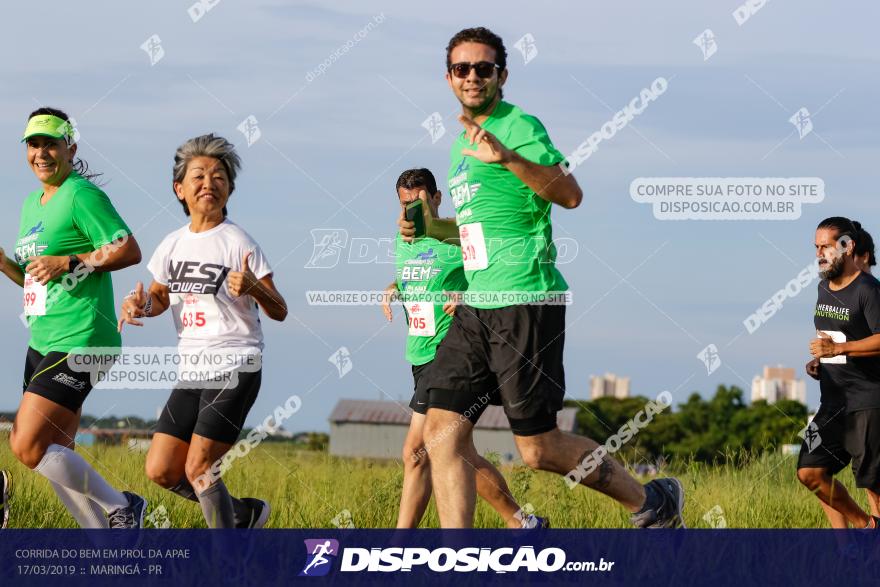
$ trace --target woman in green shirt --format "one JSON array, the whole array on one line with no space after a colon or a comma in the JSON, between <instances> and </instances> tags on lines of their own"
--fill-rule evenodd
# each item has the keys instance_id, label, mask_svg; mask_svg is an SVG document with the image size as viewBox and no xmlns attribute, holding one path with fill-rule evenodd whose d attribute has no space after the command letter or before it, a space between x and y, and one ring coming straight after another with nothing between
<instances>
[{"instance_id":1,"label":"woman in green shirt","mask_svg":"<svg viewBox=\"0 0 880 587\"><path fill-rule=\"evenodd\" d=\"M141 253L136 241L105 193L89 180L95 176L77 155L76 130L65 113L53 108L41 108L30 114L22 142L26 143L27 163L42 186L28 195L22 207L20 229L12 260L0 249L0 271L23 290L24 312L22 317L31 331L26 358L22 397L10 439L11 449L21 463L46 477L64 504L82 528L135 528L141 525L146 505L143 497L114 489L73 449L83 401L94 385L88 371L77 366L94 362L77 360L86 355L113 359L106 349L117 349L122 345L116 326L111 278L109 273L141 262Z\"/></svg>"}]
</instances>

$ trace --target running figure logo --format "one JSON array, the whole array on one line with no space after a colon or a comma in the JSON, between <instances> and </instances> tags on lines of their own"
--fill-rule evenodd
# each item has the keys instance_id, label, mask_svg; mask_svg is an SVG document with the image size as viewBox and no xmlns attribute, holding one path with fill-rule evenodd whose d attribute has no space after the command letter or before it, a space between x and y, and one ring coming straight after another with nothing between
<instances>
[{"instance_id":1,"label":"running figure logo","mask_svg":"<svg viewBox=\"0 0 880 587\"><path fill-rule=\"evenodd\" d=\"M436 143L439 139L443 137L446 131L445 127L443 123L443 119L439 112L434 112L422 122L421 126L427 130L431 138L432 144Z\"/></svg>"},{"instance_id":2,"label":"running figure logo","mask_svg":"<svg viewBox=\"0 0 880 587\"><path fill-rule=\"evenodd\" d=\"M525 33L513 46L518 49L522 55L524 60L524 65L526 65L536 57L538 53L538 50L536 45L534 36L530 33Z\"/></svg>"},{"instance_id":3,"label":"running figure logo","mask_svg":"<svg viewBox=\"0 0 880 587\"><path fill-rule=\"evenodd\" d=\"M813 130L813 126L810 113L805 107L801 107L794 115L789 118L789 121L796 127L800 139L802 139Z\"/></svg>"},{"instance_id":4,"label":"running figure logo","mask_svg":"<svg viewBox=\"0 0 880 587\"><path fill-rule=\"evenodd\" d=\"M807 446L809 453L812 453L817 447L821 445L821 437L819 433L818 427L815 421L811 421L808 426L803 429L799 435L803 438Z\"/></svg>"},{"instance_id":5,"label":"running figure logo","mask_svg":"<svg viewBox=\"0 0 880 587\"><path fill-rule=\"evenodd\" d=\"M339 544L337 540L331 539L305 539L305 544L307 555L306 563L299 576L309 576L314 577L327 575L332 567L332 563L338 554L339 548Z\"/></svg>"},{"instance_id":6,"label":"running figure logo","mask_svg":"<svg viewBox=\"0 0 880 587\"><path fill-rule=\"evenodd\" d=\"M310 231L313 241L313 251L311 257L304 267L308 269L315 268L332 268L337 265L348 240L348 232L344 229L313 229Z\"/></svg>"},{"instance_id":7,"label":"running figure logo","mask_svg":"<svg viewBox=\"0 0 880 587\"><path fill-rule=\"evenodd\" d=\"M721 365L721 360L716 345L712 344L708 344L696 357L702 361L707 369L707 374L710 375Z\"/></svg>"},{"instance_id":8,"label":"running figure logo","mask_svg":"<svg viewBox=\"0 0 880 587\"><path fill-rule=\"evenodd\" d=\"M693 44L697 45L702 50L704 62L717 52L717 45L713 31L710 29L705 29L702 33L693 40Z\"/></svg>"},{"instance_id":9,"label":"running figure logo","mask_svg":"<svg viewBox=\"0 0 880 587\"><path fill-rule=\"evenodd\" d=\"M715 505L703 515L703 520L706 521L711 528L727 528L727 522L723 510L720 505Z\"/></svg>"},{"instance_id":10,"label":"running figure logo","mask_svg":"<svg viewBox=\"0 0 880 587\"><path fill-rule=\"evenodd\" d=\"M340 379L346 375L353 367L349 350L344 346L342 346L328 358L328 362L332 363L337 367Z\"/></svg>"},{"instance_id":11,"label":"running figure logo","mask_svg":"<svg viewBox=\"0 0 880 587\"><path fill-rule=\"evenodd\" d=\"M255 116L250 115L240 123L237 128L245 137L247 146L251 147L254 143L258 141L261 136L261 131L258 125L258 122Z\"/></svg>"},{"instance_id":12,"label":"running figure logo","mask_svg":"<svg viewBox=\"0 0 880 587\"><path fill-rule=\"evenodd\" d=\"M165 53L160 37L158 35L154 34L147 39L140 47L146 52L149 57L151 67L160 61L164 57Z\"/></svg>"}]
</instances>

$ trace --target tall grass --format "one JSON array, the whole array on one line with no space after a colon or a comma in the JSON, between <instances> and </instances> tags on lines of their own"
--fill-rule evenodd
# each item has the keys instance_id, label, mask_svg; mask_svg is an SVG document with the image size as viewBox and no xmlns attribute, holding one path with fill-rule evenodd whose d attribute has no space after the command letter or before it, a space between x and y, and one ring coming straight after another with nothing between
<instances>
[{"instance_id":1,"label":"tall grass","mask_svg":"<svg viewBox=\"0 0 880 587\"><path fill-rule=\"evenodd\" d=\"M290 527L331 528L349 518L342 512L349 512L355 528L389 528L395 524L402 480L402 464L397 461L376 461L333 457L323 453L296 450L283 444L265 443L236 461L223 478L233 495L259 497L272 503L272 514L267 527L284 528ZM776 454L758 455L739 452L725 455L725 460L739 465L704 464L693 460L674 462L666 473L680 478L686 490L685 518L689 527L712 527L703 516L718 505L727 527L769 528L824 527L828 525L817 499L798 483L795 474L795 458ZM549 517L554 528L629 528L628 513L607 497L580 486L570 491L561 477L516 466L502 467L512 493L521 505L530 504L538 515ZM144 452L133 452L122 446L101 446L77 448L113 486L145 495L151 511L163 505L174 528L206 527L198 506L152 484L143 473ZM11 506L10 526L20 528L68 528L77 527L42 476L26 469L12 457L6 436L0 436L0 468L12 470L15 480L15 493ZM474 522L478 528L503 528L500 518L485 502L479 501ZM867 510L864 492L855 489L849 468L838 476L860 505ZM438 527L438 519L432 502L421 527Z\"/></svg>"}]
</instances>

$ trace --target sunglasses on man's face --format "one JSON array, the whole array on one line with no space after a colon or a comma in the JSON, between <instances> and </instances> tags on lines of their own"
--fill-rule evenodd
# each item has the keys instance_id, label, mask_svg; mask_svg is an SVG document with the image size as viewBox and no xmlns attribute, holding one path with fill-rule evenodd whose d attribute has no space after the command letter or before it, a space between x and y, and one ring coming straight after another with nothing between
<instances>
[{"instance_id":1,"label":"sunglasses on man's face","mask_svg":"<svg viewBox=\"0 0 880 587\"><path fill-rule=\"evenodd\" d=\"M456 77L462 79L467 78L473 68L477 76L484 79L491 78L495 69L502 69L498 64L485 61L474 63L461 62L452 64L448 70Z\"/></svg>"}]
</instances>

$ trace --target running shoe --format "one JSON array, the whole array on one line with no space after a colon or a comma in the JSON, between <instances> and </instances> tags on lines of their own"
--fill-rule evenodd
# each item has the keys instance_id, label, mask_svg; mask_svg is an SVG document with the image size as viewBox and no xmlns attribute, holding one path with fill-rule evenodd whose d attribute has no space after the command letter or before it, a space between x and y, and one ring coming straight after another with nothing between
<instances>
[{"instance_id":1,"label":"running shoe","mask_svg":"<svg viewBox=\"0 0 880 587\"><path fill-rule=\"evenodd\" d=\"M119 508L109 514L109 527L112 529L135 529L143 527L143 521L147 503L145 499L139 495L126 491L122 491L128 501L128 506Z\"/></svg>"},{"instance_id":2,"label":"running shoe","mask_svg":"<svg viewBox=\"0 0 880 587\"><path fill-rule=\"evenodd\" d=\"M235 523L235 528L248 529L256 529L264 527L268 519L270 512L270 507L268 503L262 500L254 498L242 498L241 501L248 506L250 511L249 516L245 519L241 519L236 516Z\"/></svg>"},{"instance_id":3,"label":"running shoe","mask_svg":"<svg viewBox=\"0 0 880 587\"><path fill-rule=\"evenodd\" d=\"M550 527L549 519L537 516L533 514L529 514L522 522L522 529L546 529Z\"/></svg>"},{"instance_id":4,"label":"running shoe","mask_svg":"<svg viewBox=\"0 0 880 587\"><path fill-rule=\"evenodd\" d=\"M9 504L12 493L12 477L10 472L6 470L0 470L0 528L7 528L10 507Z\"/></svg>"},{"instance_id":5,"label":"running shoe","mask_svg":"<svg viewBox=\"0 0 880 587\"><path fill-rule=\"evenodd\" d=\"M676 478L663 478L653 480L646 484L646 488L650 486L660 498L660 503L655 507L638 512L631 515L631 521L634 526L641 528L685 528L682 512L684 503L684 488Z\"/></svg>"}]
</instances>

